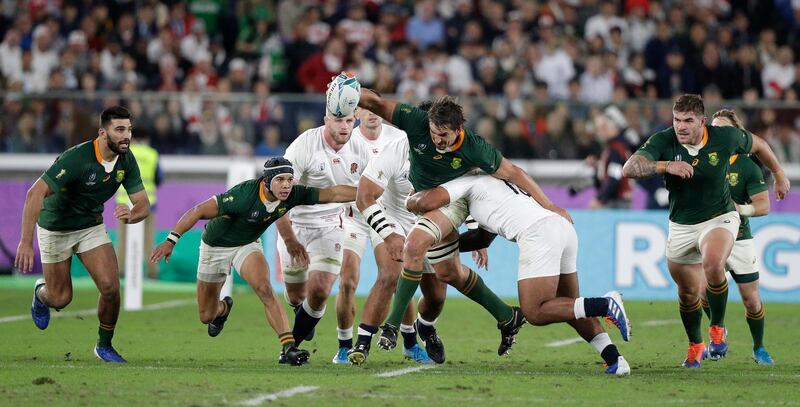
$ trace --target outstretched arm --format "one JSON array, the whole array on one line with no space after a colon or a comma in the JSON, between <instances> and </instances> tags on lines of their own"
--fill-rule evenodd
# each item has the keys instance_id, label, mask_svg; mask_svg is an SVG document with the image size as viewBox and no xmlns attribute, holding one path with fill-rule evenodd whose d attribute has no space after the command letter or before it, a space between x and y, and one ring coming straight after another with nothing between
<instances>
[{"instance_id":1,"label":"outstretched arm","mask_svg":"<svg viewBox=\"0 0 800 407\"><path fill-rule=\"evenodd\" d=\"M750 197L752 203L742 205L736 204L736 208L740 215L744 216L755 217L764 216L768 214L770 210L770 205L769 194L767 190L765 190Z\"/></svg>"},{"instance_id":2,"label":"outstretched arm","mask_svg":"<svg viewBox=\"0 0 800 407\"><path fill-rule=\"evenodd\" d=\"M319 203L341 203L354 201L356 197L357 188L352 186L339 185L334 187L319 189Z\"/></svg>"},{"instance_id":3,"label":"outstretched arm","mask_svg":"<svg viewBox=\"0 0 800 407\"><path fill-rule=\"evenodd\" d=\"M777 158L766 141L758 136L753 135L753 141L751 151L752 154L756 155L761 162L771 171L774 177L774 191L776 200L781 201L789 191L790 183L779 163Z\"/></svg>"},{"instance_id":4,"label":"outstretched arm","mask_svg":"<svg viewBox=\"0 0 800 407\"><path fill-rule=\"evenodd\" d=\"M627 161L623 167L623 176L627 178L636 179L646 179L661 174L670 174L678 176L685 179L693 177L693 167L688 163L681 161L654 161L649 159L643 155L639 154L633 154Z\"/></svg>"},{"instance_id":5,"label":"outstretched arm","mask_svg":"<svg viewBox=\"0 0 800 407\"><path fill-rule=\"evenodd\" d=\"M168 261L177 242L183 234L190 229L201 219L212 219L218 216L219 210L216 199L212 197L188 210L179 220L171 231L166 240L156 247L150 257L150 262L155 263L162 258Z\"/></svg>"},{"instance_id":6,"label":"outstretched arm","mask_svg":"<svg viewBox=\"0 0 800 407\"><path fill-rule=\"evenodd\" d=\"M31 271L33 267L34 261L33 238L35 225L40 213L43 203L45 197L53 194L53 191L45 181L39 178L31 187L27 192L22 214L21 237L17 250L15 261L15 266L24 273Z\"/></svg>"}]
</instances>

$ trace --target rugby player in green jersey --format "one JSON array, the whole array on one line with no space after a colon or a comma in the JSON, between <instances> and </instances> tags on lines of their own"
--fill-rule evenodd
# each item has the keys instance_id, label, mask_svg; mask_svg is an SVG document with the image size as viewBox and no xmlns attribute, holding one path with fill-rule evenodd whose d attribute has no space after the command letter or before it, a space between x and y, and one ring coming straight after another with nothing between
<instances>
[{"instance_id":1,"label":"rugby player in green jersey","mask_svg":"<svg viewBox=\"0 0 800 407\"><path fill-rule=\"evenodd\" d=\"M726 263L726 270L730 272L739 289L746 312L746 318L753 340L753 357L756 363L762 365L774 365L773 360L763 343L765 320L764 308L759 295L758 286L759 273L757 263L755 246L749 223L749 217L766 216L770 210L768 191L761 168L746 155L733 155L729 161L730 166L727 178L732 198L741 217L741 223L734 245ZM731 110L723 109L712 115L712 126L732 126L740 129L744 128L738 116ZM710 311L706 298L702 300L705 313L710 316Z\"/></svg>"},{"instance_id":2,"label":"rugby player in green jersey","mask_svg":"<svg viewBox=\"0 0 800 407\"><path fill-rule=\"evenodd\" d=\"M774 154L765 141L745 130L735 128L706 125L703 100L699 96L686 94L678 98L673 105L673 127L655 133L626 163L622 175L636 180L657 175L664 176L669 195L669 233L666 252L670 274L677 285L681 318L689 340L689 347L683 367L699 367L705 348L701 332L702 311L700 289L707 283L706 293L710 309L711 326L709 330L710 341L708 349L710 357L723 357L727 351L724 322L728 293L725 265L735 241L740 223L740 218L730 194L727 178L730 156L738 154L754 154L775 174L775 199L782 200L789 189L789 183Z\"/></svg>"},{"instance_id":3,"label":"rugby player in green jersey","mask_svg":"<svg viewBox=\"0 0 800 407\"><path fill-rule=\"evenodd\" d=\"M414 106L383 98L373 91L362 87L359 106L372 111L406 132L409 143L409 179L415 192L425 190L462 176L477 167L491 175L517 185L543 206L571 220L565 210L554 205L535 182L521 169L506 159L493 147L470 129L464 127L465 120L462 107L451 98L446 96L436 100L427 112ZM483 307L496 318L502 339L497 353L504 356L514 343L514 337L526 322L519 308L507 305L492 292L477 273L460 267L457 230L469 213L465 200L459 200L439 209L422 215L409 233L405 241L402 260L404 269L398 283L391 311L378 343L384 350L395 347L397 329L407 305L419 285L423 272L423 261L426 256L434 268L439 279L446 282ZM379 207L369 207L362 212L365 218L378 218ZM424 324L417 324L421 337L427 336Z\"/></svg>"},{"instance_id":4,"label":"rugby player in green jersey","mask_svg":"<svg viewBox=\"0 0 800 407\"><path fill-rule=\"evenodd\" d=\"M73 293L70 272L72 257L76 253L94 281L100 293L98 303L99 339L94 349L95 356L107 362L124 363L125 359L114 349L111 343L120 308L119 271L117 259L103 223L103 205L123 185L134 206L117 205L113 215L122 223L138 223L149 215L150 205L142 183L137 163L129 148L132 135L132 123L130 111L117 105L103 111L100 116L100 127L96 138L73 147L63 152L27 192L22 217L22 231L14 265L24 273L31 271L34 263L33 236L36 229L44 278L36 280L31 310L33 320L38 329L46 330L50 319L50 307L59 310L71 303Z\"/></svg>"},{"instance_id":5,"label":"rugby player in green jersey","mask_svg":"<svg viewBox=\"0 0 800 407\"><path fill-rule=\"evenodd\" d=\"M351 186L338 186L322 189L293 184L294 180L292 162L282 157L275 157L266 161L262 177L242 182L224 193L216 195L197 205L185 213L171 231L166 240L155 248L150 258L151 263L164 258L167 262L180 237L202 219L210 219L203 233L200 248L197 276L197 296L200 321L208 326L208 334L214 338L221 332L233 306L232 297L219 298L223 284L233 268L248 282L263 303L268 323L278 335L282 348L279 362L295 365L305 364L310 353L296 348L285 311L275 296L269 281L269 268L264 256L260 237L269 226L298 205L311 205L338 202L352 202L356 196L356 188Z\"/></svg>"}]
</instances>

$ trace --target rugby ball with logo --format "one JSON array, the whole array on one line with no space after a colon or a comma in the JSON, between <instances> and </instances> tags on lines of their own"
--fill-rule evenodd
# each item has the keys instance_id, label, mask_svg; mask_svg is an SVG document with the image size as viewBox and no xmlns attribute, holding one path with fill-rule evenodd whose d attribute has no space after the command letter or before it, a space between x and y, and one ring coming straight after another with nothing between
<instances>
[{"instance_id":1,"label":"rugby ball with logo","mask_svg":"<svg viewBox=\"0 0 800 407\"><path fill-rule=\"evenodd\" d=\"M357 106L360 98L360 84L357 79L352 73L342 72L333 81L329 87L326 94L326 107L328 112L335 117L343 117L352 114Z\"/></svg>"}]
</instances>

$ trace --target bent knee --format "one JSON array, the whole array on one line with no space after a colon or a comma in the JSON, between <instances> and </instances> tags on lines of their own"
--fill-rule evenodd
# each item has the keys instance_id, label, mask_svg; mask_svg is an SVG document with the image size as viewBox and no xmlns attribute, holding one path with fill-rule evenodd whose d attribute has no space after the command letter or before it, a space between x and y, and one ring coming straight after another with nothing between
<instances>
[{"instance_id":1,"label":"bent knee","mask_svg":"<svg viewBox=\"0 0 800 407\"><path fill-rule=\"evenodd\" d=\"M72 293L70 292L55 294L48 291L47 296L47 304L51 307L57 309L63 309L71 303L72 299Z\"/></svg>"}]
</instances>

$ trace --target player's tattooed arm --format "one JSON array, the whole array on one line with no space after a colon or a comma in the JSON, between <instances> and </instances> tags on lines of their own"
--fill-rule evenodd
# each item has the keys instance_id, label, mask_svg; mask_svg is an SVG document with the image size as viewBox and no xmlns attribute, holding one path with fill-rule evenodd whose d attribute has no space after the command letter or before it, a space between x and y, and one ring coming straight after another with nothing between
<instances>
[{"instance_id":1,"label":"player's tattooed arm","mask_svg":"<svg viewBox=\"0 0 800 407\"><path fill-rule=\"evenodd\" d=\"M682 161L653 161L640 154L634 154L625 164L623 168L623 176L627 178L636 179L645 179L660 174L670 174L685 179L693 177L693 168L689 163Z\"/></svg>"},{"instance_id":2,"label":"player's tattooed arm","mask_svg":"<svg viewBox=\"0 0 800 407\"><path fill-rule=\"evenodd\" d=\"M657 162L648 159L641 155L635 154L623 165L623 176L628 178L639 179L643 179L651 177L658 174L657 169Z\"/></svg>"}]
</instances>

